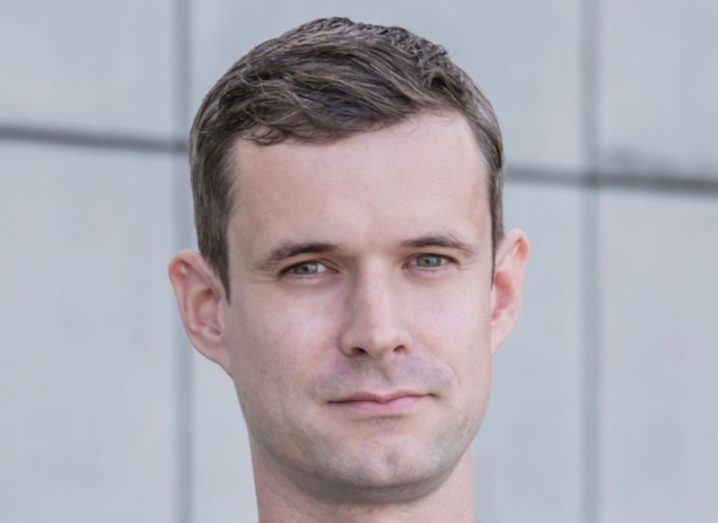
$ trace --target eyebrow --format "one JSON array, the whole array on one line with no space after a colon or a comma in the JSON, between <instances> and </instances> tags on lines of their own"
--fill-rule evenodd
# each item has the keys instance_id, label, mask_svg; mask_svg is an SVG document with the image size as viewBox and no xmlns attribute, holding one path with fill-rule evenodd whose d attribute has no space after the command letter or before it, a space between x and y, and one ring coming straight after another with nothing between
<instances>
[{"instance_id":1,"label":"eyebrow","mask_svg":"<svg viewBox=\"0 0 718 523\"><path fill-rule=\"evenodd\" d=\"M303 254L312 253L312 254L333 253L340 251L342 248L342 244L337 244L322 242L303 242L299 243L293 242L284 242L272 250L269 255L263 260L254 265L256 269L268 269L287 259Z\"/></svg>"},{"instance_id":2,"label":"eyebrow","mask_svg":"<svg viewBox=\"0 0 718 523\"><path fill-rule=\"evenodd\" d=\"M438 247L458 250L466 255L471 256L476 254L475 250L467 243L450 234L431 234L403 241L401 245L405 247L421 248L432 247Z\"/></svg>"},{"instance_id":3,"label":"eyebrow","mask_svg":"<svg viewBox=\"0 0 718 523\"><path fill-rule=\"evenodd\" d=\"M287 241L274 248L266 258L254 264L256 270L268 270L287 259L304 254L323 254L340 252L343 248L343 244L339 244L323 242L295 242ZM420 236L402 241L400 245L405 248L418 248L437 247L457 250L468 256L472 256L476 254L475 250L467 243L450 234L439 233Z\"/></svg>"}]
</instances>

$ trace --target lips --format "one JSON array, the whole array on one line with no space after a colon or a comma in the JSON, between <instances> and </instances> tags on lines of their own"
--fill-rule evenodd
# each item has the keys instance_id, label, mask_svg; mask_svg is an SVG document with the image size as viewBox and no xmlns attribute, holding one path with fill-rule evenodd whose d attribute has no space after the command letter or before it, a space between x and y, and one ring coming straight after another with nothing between
<instances>
[{"instance_id":1,"label":"lips","mask_svg":"<svg viewBox=\"0 0 718 523\"><path fill-rule=\"evenodd\" d=\"M389 393L359 392L351 394L345 397L328 402L332 405L352 411L366 414L379 415L395 415L407 413L415 405L419 403L430 395L411 391L396 391Z\"/></svg>"},{"instance_id":2,"label":"lips","mask_svg":"<svg viewBox=\"0 0 718 523\"><path fill-rule=\"evenodd\" d=\"M369 392L358 392L337 400L330 401L330 403L339 403L363 401L367 401L385 404L403 397L420 397L426 395L421 393L406 391L397 391L395 392L382 394Z\"/></svg>"}]
</instances>

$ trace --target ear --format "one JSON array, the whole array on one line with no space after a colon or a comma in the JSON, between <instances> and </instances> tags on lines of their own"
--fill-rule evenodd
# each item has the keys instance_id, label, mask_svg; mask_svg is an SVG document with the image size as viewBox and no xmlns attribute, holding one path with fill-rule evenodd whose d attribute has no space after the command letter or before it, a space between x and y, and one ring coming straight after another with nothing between
<instances>
[{"instance_id":1,"label":"ear","mask_svg":"<svg viewBox=\"0 0 718 523\"><path fill-rule=\"evenodd\" d=\"M188 250L182 250L173 257L168 266L168 275L174 290L181 319L186 333L193 346L204 356L218 364L229 374L230 361L221 305L223 297L222 286L200 253Z\"/></svg>"},{"instance_id":2,"label":"ear","mask_svg":"<svg viewBox=\"0 0 718 523\"><path fill-rule=\"evenodd\" d=\"M521 306L523 281L525 265L530 249L528 241L524 233L518 229L513 229L504 235L497 248L495 268L492 282L491 303L492 310L491 319L491 344L492 356L507 337L517 320Z\"/></svg>"}]
</instances>

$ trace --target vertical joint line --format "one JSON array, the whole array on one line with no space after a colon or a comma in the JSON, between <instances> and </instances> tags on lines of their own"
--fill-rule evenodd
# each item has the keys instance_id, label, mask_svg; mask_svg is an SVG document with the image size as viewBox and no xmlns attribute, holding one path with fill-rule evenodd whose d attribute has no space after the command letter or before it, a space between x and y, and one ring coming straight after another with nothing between
<instances>
[{"instance_id":1,"label":"vertical joint line","mask_svg":"<svg viewBox=\"0 0 718 523\"><path fill-rule=\"evenodd\" d=\"M583 362L584 394L582 424L583 442L582 491L581 510L584 523L598 523L600 519L600 419L600 299L599 270L600 266L599 225L600 170L599 139L599 81L600 77L599 54L599 0L584 0L581 4L581 82L582 90L581 127L584 159L588 172L582 218L583 238L583 334L584 358Z\"/></svg>"},{"instance_id":2,"label":"vertical joint line","mask_svg":"<svg viewBox=\"0 0 718 523\"><path fill-rule=\"evenodd\" d=\"M183 330L179 324L175 333L175 366L176 370L175 407L176 421L175 460L176 468L174 488L174 506L176 523L193 523L194 502L193 439L192 435L193 417L193 403L191 355ZM173 5L173 80L172 84L173 98L173 124L175 130L179 130L186 136L190 106L191 65L190 60L190 0L174 0ZM173 154L173 183L175 248L178 250L190 246L192 242L192 233L188 216L191 209L187 201L188 184L186 155Z\"/></svg>"}]
</instances>

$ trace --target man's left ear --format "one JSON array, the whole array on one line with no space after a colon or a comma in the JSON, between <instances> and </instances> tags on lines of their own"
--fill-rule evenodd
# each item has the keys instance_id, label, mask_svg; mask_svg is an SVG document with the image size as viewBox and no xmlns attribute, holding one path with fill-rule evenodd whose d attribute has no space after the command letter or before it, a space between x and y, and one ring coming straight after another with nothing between
<instances>
[{"instance_id":1,"label":"man's left ear","mask_svg":"<svg viewBox=\"0 0 718 523\"><path fill-rule=\"evenodd\" d=\"M517 320L521 306L523 281L525 266L530 248L528 241L522 230L514 229L505 234L497 247L496 254L495 268L492 282L491 301L491 349L493 355L508 336Z\"/></svg>"}]
</instances>

